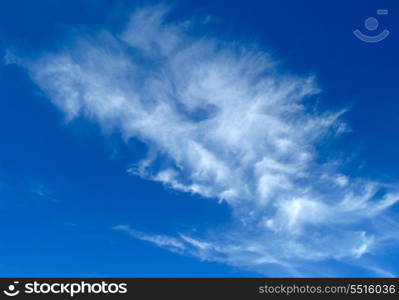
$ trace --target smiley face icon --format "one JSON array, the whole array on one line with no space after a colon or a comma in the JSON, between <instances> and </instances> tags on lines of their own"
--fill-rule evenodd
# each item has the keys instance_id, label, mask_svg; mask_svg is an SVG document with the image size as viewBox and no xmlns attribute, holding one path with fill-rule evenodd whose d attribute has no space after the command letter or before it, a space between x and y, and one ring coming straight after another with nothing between
<instances>
[{"instance_id":1,"label":"smiley face icon","mask_svg":"<svg viewBox=\"0 0 399 300\"><path fill-rule=\"evenodd\" d=\"M5 290L3 291L5 295L10 296L14 296L18 295L20 291L16 289L16 285L20 282L16 281L15 280L14 284L10 284L8 287L8 290Z\"/></svg>"},{"instance_id":2,"label":"smiley face icon","mask_svg":"<svg viewBox=\"0 0 399 300\"><path fill-rule=\"evenodd\" d=\"M371 35L365 34L358 29L356 29L353 33L357 38L365 42L370 43L376 43L381 41L385 39L390 33L387 29L384 29L383 31L376 35ZM365 20L364 25L367 30L371 32L376 30L379 26L379 21L374 17L370 17ZM388 10L379 10L378 9L377 14L384 14L384 15L388 14Z\"/></svg>"}]
</instances>

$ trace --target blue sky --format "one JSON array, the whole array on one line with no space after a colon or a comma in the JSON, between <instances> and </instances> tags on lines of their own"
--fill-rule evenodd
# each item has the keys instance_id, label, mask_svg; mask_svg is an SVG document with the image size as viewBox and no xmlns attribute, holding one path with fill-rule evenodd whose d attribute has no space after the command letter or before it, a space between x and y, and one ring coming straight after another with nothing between
<instances>
[{"instance_id":1,"label":"blue sky","mask_svg":"<svg viewBox=\"0 0 399 300\"><path fill-rule=\"evenodd\" d=\"M398 122L399 8L395 1L331 1L327 2L313 1L180 1L173 4L138 1L1 1L0 3L0 48L2 60L0 67L0 211L1 215L0 276L189 276L231 277L244 276L397 276L399 271L398 250L399 227L397 221L399 194ZM384 40L374 44L362 42L352 34L356 28L368 33L363 23L367 17L377 17L380 23L377 33L386 28L392 33ZM389 15L376 15L377 9L389 9Z\"/></svg>"}]
</instances>

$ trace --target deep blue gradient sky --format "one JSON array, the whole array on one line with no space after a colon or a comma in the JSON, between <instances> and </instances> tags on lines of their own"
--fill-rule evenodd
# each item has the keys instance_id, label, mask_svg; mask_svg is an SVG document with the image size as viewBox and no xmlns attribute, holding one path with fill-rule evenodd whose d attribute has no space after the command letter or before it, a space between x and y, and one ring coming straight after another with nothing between
<instances>
[{"instance_id":1,"label":"deep blue gradient sky","mask_svg":"<svg viewBox=\"0 0 399 300\"><path fill-rule=\"evenodd\" d=\"M232 209L227 203L167 188L159 183L126 173L126 169L145 155L147 147L138 139L123 140L118 132L108 132L82 116L66 123L64 115L31 79L26 69L16 64L0 63L0 276L210 276L214 277L263 276L259 269L201 260L192 256L171 252L113 229L116 225L125 224L142 232L172 235L177 231L188 232L203 228L218 228L232 219ZM315 97L320 110L349 109L343 118L351 129L350 133L317 146L320 161L339 159L346 161L342 168L347 175L397 184L399 177L399 101L399 41L399 4L395 1L297 1L279 0L251 1L178 1L169 18L194 20L212 16L213 24L205 29L201 27L194 34L258 44L280 61L283 70L301 76L314 75L323 92ZM36 59L44 53L65 49L73 36L106 28L112 32L122 30L134 9L148 4L141 1L49 1L8 0L0 2L0 57L11 49L20 56ZM378 16L381 26L390 30L392 35L378 44L363 43L352 35L355 28L364 29L363 22L367 17L375 16L378 8L389 8L389 16ZM390 241L387 246L376 254L382 268L394 274L399 274L398 245ZM336 274L344 276L377 276L372 272L354 264L331 260L329 264ZM397 206L390 209L395 214Z\"/></svg>"}]
</instances>

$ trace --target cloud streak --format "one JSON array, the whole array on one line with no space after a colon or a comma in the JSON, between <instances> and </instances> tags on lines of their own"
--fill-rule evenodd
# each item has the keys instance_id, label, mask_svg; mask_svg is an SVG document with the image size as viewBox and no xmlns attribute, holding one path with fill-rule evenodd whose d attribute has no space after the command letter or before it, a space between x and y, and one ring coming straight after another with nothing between
<instances>
[{"instance_id":1,"label":"cloud streak","mask_svg":"<svg viewBox=\"0 0 399 300\"><path fill-rule=\"evenodd\" d=\"M321 162L316 148L325 141L335 138L348 130L340 118L344 111L335 112L319 111L308 101L320 91L313 77L300 77L283 71L274 58L258 47L211 37L191 35L189 22L165 22L168 7L157 6L139 9L131 15L130 20L122 32L114 33L104 30L90 36L81 34L63 51L43 55L37 59L20 58L17 62L27 68L33 80L64 113L69 121L81 114L105 128L119 131L126 140L133 138L140 139L149 147L148 155L127 171L132 174L161 183L170 188L225 202L232 207L235 222L218 231L198 237L178 233L174 237L141 233L124 224L115 228L138 238L172 250L205 259L255 269L268 275L306 275L323 276L325 271L311 267L331 260L353 262L373 253L383 239L390 239L379 226L379 220L389 218L388 209L399 200L398 191L393 188L388 189L382 183L361 178L354 178L340 172L340 163L335 161Z\"/></svg>"}]
</instances>

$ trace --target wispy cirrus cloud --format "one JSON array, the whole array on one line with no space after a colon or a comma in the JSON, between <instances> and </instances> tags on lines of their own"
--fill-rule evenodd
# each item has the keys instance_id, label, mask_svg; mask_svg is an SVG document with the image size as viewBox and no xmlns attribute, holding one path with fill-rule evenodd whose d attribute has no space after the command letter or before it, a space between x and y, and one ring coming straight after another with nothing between
<instances>
[{"instance_id":1,"label":"wispy cirrus cloud","mask_svg":"<svg viewBox=\"0 0 399 300\"><path fill-rule=\"evenodd\" d=\"M325 270L311 266L330 260L355 262L370 254L386 239L397 239L382 230L379 221L389 219L388 209L399 201L399 194L395 188L386 188L382 183L361 178L354 178L340 171L340 163L333 161L320 163L316 147L325 140L335 138L349 129L339 118L345 110L337 112L318 111L306 100L320 92L313 77L296 76L285 72L267 52L256 47L212 37L190 35L187 22L166 22L164 18L169 9L163 6L140 8L132 14L129 22L122 32L114 33L104 30L91 36L81 34L63 51L44 55L34 60L20 58L17 62L28 69L32 78L69 119L82 115L104 127L120 131L125 139L136 138L147 144L150 153L127 171L145 179L159 182L170 188L226 202L233 208L235 222L211 234L194 237L186 234L171 236L144 234L125 225L114 227L135 237L175 251L206 259L255 269L265 274L277 275L325 275Z\"/></svg>"}]
</instances>

